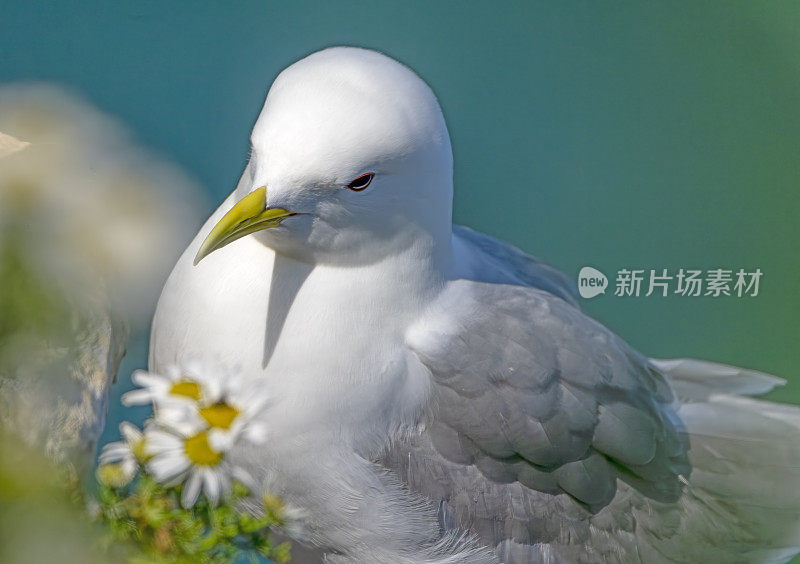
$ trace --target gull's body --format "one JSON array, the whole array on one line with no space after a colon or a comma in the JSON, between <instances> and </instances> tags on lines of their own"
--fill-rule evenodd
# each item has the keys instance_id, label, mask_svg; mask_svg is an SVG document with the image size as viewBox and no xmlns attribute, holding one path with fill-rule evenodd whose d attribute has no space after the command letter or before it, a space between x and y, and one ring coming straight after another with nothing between
<instances>
[{"instance_id":1,"label":"gull's body","mask_svg":"<svg viewBox=\"0 0 800 564\"><path fill-rule=\"evenodd\" d=\"M153 324L150 370L204 356L235 367L277 399L262 415L270 434L265 447L239 453L271 492L284 498L291 515L290 533L337 559L360 562L627 561L784 559L800 544L798 412L729 394L764 392L777 381L763 374L696 362L662 363L647 360L577 309L569 282L563 275L497 240L451 225L452 159L447 131L434 95L410 70L376 52L338 47L317 53L288 68L274 83L252 135L253 156L234 193L215 212L180 259L164 289ZM222 249L217 224L228 225L242 198L266 185L266 206L285 212L280 226L248 235ZM374 175L364 191L347 188L366 173ZM777 479L786 480L787 493L770 486Z\"/></svg>"}]
</instances>

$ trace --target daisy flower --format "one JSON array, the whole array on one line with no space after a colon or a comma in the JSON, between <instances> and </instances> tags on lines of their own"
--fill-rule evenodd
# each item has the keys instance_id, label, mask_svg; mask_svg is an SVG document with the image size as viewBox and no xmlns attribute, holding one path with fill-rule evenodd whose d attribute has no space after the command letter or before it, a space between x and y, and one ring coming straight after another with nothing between
<instances>
[{"instance_id":1,"label":"daisy flower","mask_svg":"<svg viewBox=\"0 0 800 564\"><path fill-rule=\"evenodd\" d=\"M119 427L123 440L106 444L99 458L100 464L97 471L99 482L115 487L122 487L130 483L138 471L140 463L144 462L146 458L144 447L144 435L138 428L127 422L122 422Z\"/></svg>"},{"instance_id":2,"label":"daisy flower","mask_svg":"<svg viewBox=\"0 0 800 564\"><path fill-rule=\"evenodd\" d=\"M123 399L127 404L153 403L156 423L164 428L186 433L184 426L188 425L192 428L205 427L216 430L220 441L226 441L232 445L241 436L252 443L261 444L265 438L265 428L256 418L268 404L268 398L250 385L237 373L229 371L219 365L192 361L184 369L174 366L168 367L164 376L139 371L132 379L143 388L126 393Z\"/></svg>"},{"instance_id":3,"label":"daisy flower","mask_svg":"<svg viewBox=\"0 0 800 564\"><path fill-rule=\"evenodd\" d=\"M265 429L257 417L268 403L266 396L251 386L237 373L232 373L218 365L193 361L184 367L170 366L163 375L140 371L134 374L133 381L141 388L127 393L123 398L127 405L153 403L154 417L145 429L147 459L146 470L157 481L169 487L182 484L181 504L185 507L192 507L202 492L213 504L230 491L233 478L252 489L253 481L243 469L229 460L227 453L242 440L258 444L265 439Z\"/></svg>"},{"instance_id":4,"label":"daisy flower","mask_svg":"<svg viewBox=\"0 0 800 564\"><path fill-rule=\"evenodd\" d=\"M138 370L132 375L132 380L139 388L123 394L122 401L124 405L143 405L151 403L155 406L179 403L198 402L203 399L204 394L215 393L208 384L203 381L199 367L194 363L190 363L185 370L175 365L168 367L164 374L159 374Z\"/></svg>"},{"instance_id":5,"label":"daisy flower","mask_svg":"<svg viewBox=\"0 0 800 564\"><path fill-rule=\"evenodd\" d=\"M201 492L214 505L231 491L231 480L235 479L252 489L254 484L249 474L242 468L232 462L227 455L228 451L229 441L219 440L219 430L211 429L187 420L169 430L154 424L145 430L145 449L150 458L146 464L147 470L155 480L168 486L174 486L182 483L181 503L183 507L190 508L195 504Z\"/></svg>"}]
</instances>

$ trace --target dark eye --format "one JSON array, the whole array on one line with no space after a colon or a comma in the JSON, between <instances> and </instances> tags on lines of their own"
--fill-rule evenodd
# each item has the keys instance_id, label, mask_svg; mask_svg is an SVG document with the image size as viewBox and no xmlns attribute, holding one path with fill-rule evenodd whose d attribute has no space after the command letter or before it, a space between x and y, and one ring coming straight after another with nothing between
<instances>
[{"instance_id":1,"label":"dark eye","mask_svg":"<svg viewBox=\"0 0 800 564\"><path fill-rule=\"evenodd\" d=\"M367 173L357 177L346 186L353 191L361 191L367 188L371 182L375 175L374 173Z\"/></svg>"}]
</instances>

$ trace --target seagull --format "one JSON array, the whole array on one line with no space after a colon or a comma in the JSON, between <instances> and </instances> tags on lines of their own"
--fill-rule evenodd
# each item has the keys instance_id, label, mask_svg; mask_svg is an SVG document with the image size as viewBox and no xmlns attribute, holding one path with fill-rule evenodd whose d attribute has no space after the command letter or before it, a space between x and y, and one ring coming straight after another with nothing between
<instances>
[{"instance_id":1,"label":"seagull","mask_svg":"<svg viewBox=\"0 0 800 564\"><path fill-rule=\"evenodd\" d=\"M650 360L580 309L573 282L554 268L497 239L452 223L453 160L449 134L436 96L411 69L379 52L352 47L333 47L314 53L284 69L274 81L252 132L250 159L235 189L210 218L176 264L162 292L152 324L149 367L155 372L205 356L236 368L244 378L277 399L260 417L269 435L264 445L234 453L266 490L284 499L288 533L332 562L397 563L584 562L784 562L800 549L800 409L752 398L783 382L758 371L693 359Z\"/></svg>"}]
</instances>

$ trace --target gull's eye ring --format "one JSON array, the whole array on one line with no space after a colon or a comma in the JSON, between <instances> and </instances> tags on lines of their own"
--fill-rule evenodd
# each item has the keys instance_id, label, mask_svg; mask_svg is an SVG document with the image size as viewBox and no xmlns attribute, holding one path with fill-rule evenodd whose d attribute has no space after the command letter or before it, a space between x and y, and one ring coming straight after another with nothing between
<instances>
[{"instance_id":1,"label":"gull's eye ring","mask_svg":"<svg viewBox=\"0 0 800 564\"><path fill-rule=\"evenodd\" d=\"M374 173L366 173L359 176L349 183L347 186L349 189L357 192L362 191L367 188L370 184L375 175Z\"/></svg>"}]
</instances>

